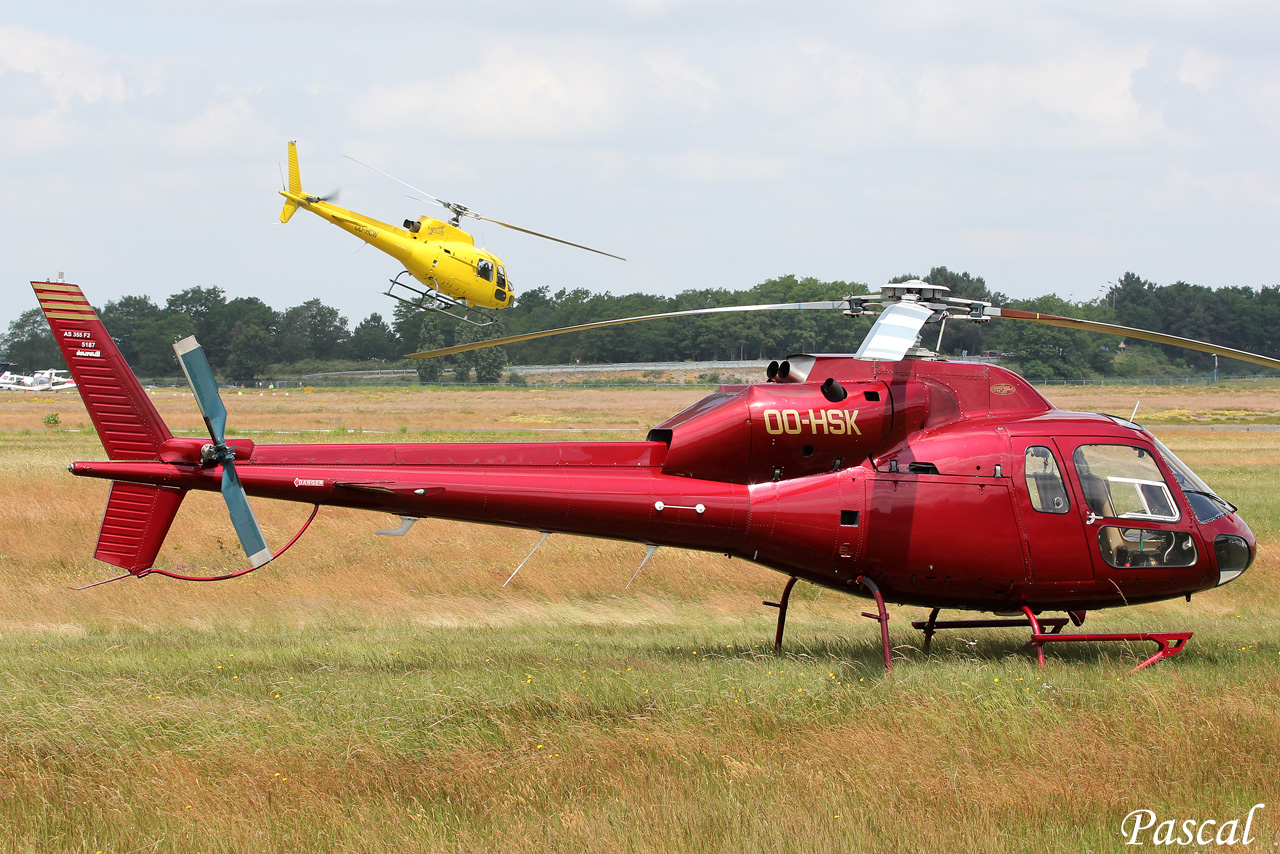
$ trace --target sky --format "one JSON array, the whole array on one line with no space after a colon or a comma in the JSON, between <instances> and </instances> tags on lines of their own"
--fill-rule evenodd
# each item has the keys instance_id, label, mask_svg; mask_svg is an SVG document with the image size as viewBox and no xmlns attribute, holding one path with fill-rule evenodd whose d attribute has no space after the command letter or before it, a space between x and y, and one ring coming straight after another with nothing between
<instances>
[{"instance_id":1,"label":"sky","mask_svg":"<svg viewBox=\"0 0 1280 854\"><path fill-rule=\"evenodd\" d=\"M36 302L26 282L64 274L97 304L141 293L158 302L189 286L221 287L229 298L256 295L280 311L317 296L356 323L374 311L390 317L394 303L381 294L397 263L307 212L277 223L287 140L298 139L304 191L320 195L341 188L339 204L388 222L442 213L346 155L493 218L626 256L624 263L473 221L475 241L503 258L517 293L537 287L671 294L700 287L742 289L785 274L871 284L940 265L984 277L991 289L1018 298L1054 293L1073 300L1095 299L1126 270L1163 285L1180 280L1214 287L1279 285L1280 162L1280 4L1239 0L806 2L623 0L421 2L250 1L8 4L0 17L0 277L0 331Z\"/></svg>"}]
</instances>

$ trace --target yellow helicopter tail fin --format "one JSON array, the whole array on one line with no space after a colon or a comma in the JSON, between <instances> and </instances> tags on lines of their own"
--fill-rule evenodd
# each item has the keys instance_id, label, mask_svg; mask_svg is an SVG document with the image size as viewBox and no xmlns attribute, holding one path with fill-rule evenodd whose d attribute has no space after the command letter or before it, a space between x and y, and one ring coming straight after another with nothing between
<instances>
[{"instance_id":1,"label":"yellow helicopter tail fin","mask_svg":"<svg viewBox=\"0 0 1280 854\"><path fill-rule=\"evenodd\" d=\"M290 194L301 195L301 182L295 141L288 142L288 161L289 167L288 188ZM299 206L297 202L287 197L279 219L281 223L287 223Z\"/></svg>"}]
</instances>

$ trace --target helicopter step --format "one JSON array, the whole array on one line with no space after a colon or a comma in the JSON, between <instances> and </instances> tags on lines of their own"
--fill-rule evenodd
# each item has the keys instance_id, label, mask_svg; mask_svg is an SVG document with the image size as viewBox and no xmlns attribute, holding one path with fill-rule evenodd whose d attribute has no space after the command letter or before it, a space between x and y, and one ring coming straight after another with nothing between
<instances>
[{"instance_id":1,"label":"helicopter step","mask_svg":"<svg viewBox=\"0 0 1280 854\"><path fill-rule=\"evenodd\" d=\"M452 319L478 327L488 326L496 322L498 318L489 312L470 305L433 289L419 287L417 281L412 279L412 274L405 270L390 280L390 286L384 295L413 307L442 314ZM400 281L404 275L411 275L412 284ZM396 292L397 287L414 296L403 295Z\"/></svg>"}]
</instances>

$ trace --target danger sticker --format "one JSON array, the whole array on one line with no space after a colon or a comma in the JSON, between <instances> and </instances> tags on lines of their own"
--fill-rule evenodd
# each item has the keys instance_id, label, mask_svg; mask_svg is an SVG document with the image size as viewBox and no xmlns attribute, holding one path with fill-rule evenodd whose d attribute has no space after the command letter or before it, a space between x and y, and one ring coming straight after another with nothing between
<instances>
[{"instance_id":1,"label":"danger sticker","mask_svg":"<svg viewBox=\"0 0 1280 854\"><path fill-rule=\"evenodd\" d=\"M322 487L326 484L323 479L317 479L295 478L292 484L296 487Z\"/></svg>"}]
</instances>

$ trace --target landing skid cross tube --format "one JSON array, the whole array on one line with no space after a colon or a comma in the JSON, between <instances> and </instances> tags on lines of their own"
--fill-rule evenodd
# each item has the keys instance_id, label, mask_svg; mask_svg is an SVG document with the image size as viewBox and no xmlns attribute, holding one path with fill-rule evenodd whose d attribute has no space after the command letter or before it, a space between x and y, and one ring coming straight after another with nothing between
<instances>
[{"instance_id":1,"label":"landing skid cross tube","mask_svg":"<svg viewBox=\"0 0 1280 854\"><path fill-rule=\"evenodd\" d=\"M864 586L871 592L877 605L877 613L862 612L864 617L876 620L880 623L883 652L886 671L892 671L891 650L889 634L887 623L889 619L883 596L877 585L870 579L864 576L857 576L855 582Z\"/></svg>"},{"instance_id":2,"label":"landing skid cross tube","mask_svg":"<svg viewBox=\"0 0 1280 854\"><path fill-rule=\"evenodd\" d=\"M1039 618L1029 606L1022 606L1025 618L964 620L937 620L940 609L932 609L928 618L922 621L913 621L912 626L924 632L924 650L928 649L933 635L940 629L1030 627L1033 635L1026 645L1035 646L1040 667L1045 665L1044 644L1056 642L1125 642L1150 641L1157 645L1157 651L1128 672L1135 672L1182 652L1194 632L1079 633L1061 633L1069 619L1076 627L1084 623L1084 611L1069 611L1067 617Z\"/></svg>"},{"instance_id":3,"label":"landing skid cross tube","mask_svg":"<svg viewBox=\"0 0 1280 854\"><path fill-rule=\"evenodd\" d=\"M390 286L384 294L411 307L438 313L459 321L478 327L490 326L497 321L496 317L488 312L446 295L434 289L425 289L418 286L416 280L411 284L399 280L409 272L403 271L390 281ZM398 287L415 296L407 297L395 292ZM472 315L479 318L473 320Z\"/></svg>"},{"instance_id":4,"label":"landing skid cross tube","mask_svg":"<svg viewBox=\"0 0 1280 854\"><path fill-rule=\"evenodd\" d=\"M877 613L863 612L863 616L880 622L882 644L886 671L892 671L890 639L887 624L889 618L883 597L877 585L866 576L859 576L850 584L858 584L866 587L871 593L877 605ZM768 607L777 608L779 612L775 637L775 655L780 654L789 599L797 578L793 575L785 586L779 602L764 601L762 604Z\"/></svg>"},{"instance_id":5,"label":"landing skid cross tube","mask_svg":"<svg viewBox=\"0 0 1280 854\"><path fill-rule=\"evenodd\" d=\"M940 609L934 608L926 621L912 621L912 627L923 631L924 635L923 649L927 652L931 644L931 639L936 632L943 629L1002 628L1013 627L1028 627L1034 624L1024 618L961 620L937 620ZM1039 620L1039 625L1045 627L1053 634L1060 632L1067 622L1067 618L1051 618Z\"/></svg>"},{"instance_id":6,"label":"landing skid cross tube","mask_svg":"<svg viewBox=\"0 0 1280 854\"><path fill-rule=\"evenodd\" d=\"M775 655L780 654L789 598L792 590L798 578L792 575L785 587L779 602L764 601L762 604L768 607L778 608L778 615L775 639Z\"/></svg>"}]
</instances>

